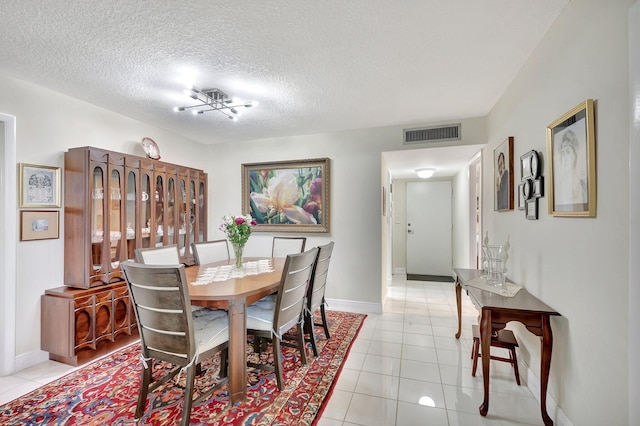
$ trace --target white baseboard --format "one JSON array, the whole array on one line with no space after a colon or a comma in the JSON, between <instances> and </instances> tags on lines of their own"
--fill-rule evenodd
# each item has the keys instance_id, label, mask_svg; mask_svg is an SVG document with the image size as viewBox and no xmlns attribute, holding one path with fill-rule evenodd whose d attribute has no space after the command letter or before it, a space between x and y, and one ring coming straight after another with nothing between
<instances>
[{"instance_id":1,"label":"white baseboard","mask_svg":"<svg viewBox=\"0 0 640 426\"><path fill-rule=\"evenodd\" d=\"M362 302L346 300L334 299L326 299L327 307L328 310L344 311L348 312L363 313L378 314L382 314L382 305L379 303Z\"/></svg>"},{"instance_id":2,"label":"white baseboard","mask_svg":"<svg viewBox=\"0 0 640 426\"><path fill-rule=\"evenodd\" d=\"M406 275L406 268L393 268L393 275Z\"/></svg>"},{"instance_id":3,"label":"white baseboard","mask_svg":"<svg viewBox=\"0 0 640 426\"><path fill-rule=\"evenodd\" d=\"M16 356L14 364L15 370L12 374L14 374L20 371L46 361L49 359L49 353L45 351L40 350L36 350L28 353Z\"/></svg>"},{"instance_id":4,"label":"white baseboard","mask_svg":"<svg viewBox=\"0 0 640 426\"><path fill-rule=\"evenodd\" d=\"M573 424L564 412L558 406L556 402L548 392L547 394L547 411L549 415L554 421L554 425L559 426L573 426ZM520 371L525 373L523 377L526 377L526 384L529 389L540 405L541 398L540 397L540 383L539 379L532 371L527 363L519 360L518 362Z\"/></svg>"}]
</instances>

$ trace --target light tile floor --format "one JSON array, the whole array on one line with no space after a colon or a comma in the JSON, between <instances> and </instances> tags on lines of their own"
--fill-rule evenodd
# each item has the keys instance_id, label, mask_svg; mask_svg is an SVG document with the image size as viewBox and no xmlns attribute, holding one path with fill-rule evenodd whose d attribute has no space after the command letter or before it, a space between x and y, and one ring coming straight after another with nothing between
<instances>
[{"instance_id":1,"label":"light tile floor","mask_svg":"<svg viewBox=\"0 0 640 426\"><path fill-rule=\"evenodd\" d=\"M452 283L409 281L394 276L382 314L369 314L350 352L332 395L317 426L381 426L442 425L461 426L492 425L541 425L540 406L527 387L523 376L521 386L516 385L512 369L507 363L491 361L490 407L488 416L482 418L477 410L483 399L481 365L475 378L471 376L471 325L477 322L477 312L465 294L463 298L463 331L460 339L456 341L457 319L454 287ZM8 376L0 378L0 404L6 403L76 369L50 360Z\"/></svg>"},{"instance_id":2,"label":"light tile floor","mask_svg":"<svg viewBox=\"0 0 640 426\"><path fill-rule=\"evenodd\" d=\"M463 321L461 339L454 339L458 327L454 283L409 281L395 276L381 315L369 314L350 352L332 395L317 426L381 426L442 425L461 426L492 425L541 425L540 405L525 384L526 377L521 377L522 385L517 386L510 364L491 360L490 406L488 415L482 418L477 410L483 399L482 368L479 362L476 378L471 376L471 325L477 323L478 312L463 292ZM494 354L499 354L500 349L493 348Z\"/></svg>"}]
</instances>

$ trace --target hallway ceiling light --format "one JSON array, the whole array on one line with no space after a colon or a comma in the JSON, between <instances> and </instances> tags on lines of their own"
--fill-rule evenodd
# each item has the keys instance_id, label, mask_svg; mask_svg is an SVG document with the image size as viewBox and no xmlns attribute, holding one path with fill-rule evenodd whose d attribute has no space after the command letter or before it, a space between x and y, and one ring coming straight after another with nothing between
<instances>
[{"instance_id":1,"label":"hallway ceiling light","mask_svg":"<svg viewBox=\"0 0 640 426\"><path fill-rule=\"evenodd\" d=\"M433 168L424 168L420 169L417 169L415 170L417 174L419 177L424 179L432 177L435 171L435 169Z\"/></svg>"},{"instance_id":2,"label":"hallway ceiling light","mask_svg":"<svg viewBox=\"0 0 640 426\"><path fill-rule=\"evenodd\" d=\"M200 114L211 111L217 111L225 115L228 119L236 120L239 113L238 108L247 108L258 105L258 101L248 101L244 102L236 99L230 99L226 93L217 88L201 90L194 88L184 90L184 93L192 99L198 102L197 104L178 107L174 107L174 111L178 112L190 109L194 115Z\"/></svg>"}]
</instances>

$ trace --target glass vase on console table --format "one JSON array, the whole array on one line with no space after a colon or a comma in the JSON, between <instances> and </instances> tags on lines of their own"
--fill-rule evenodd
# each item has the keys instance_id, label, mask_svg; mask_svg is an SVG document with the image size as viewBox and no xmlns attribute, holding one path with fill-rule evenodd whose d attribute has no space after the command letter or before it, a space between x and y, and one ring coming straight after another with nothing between
<instances>
[{"instance_id":1,"label":"glass vase on console table","mask_svg":"<svg viewBox=\"0 0 640 426\"><path fill-rule=\"evenodd\" d=\"M500 288L505 289L506 278L505 259L506 252L503 245L488 245L486 247L489 259L489 265L487 277L488 283Z\"/></svg>"}]
</instances>

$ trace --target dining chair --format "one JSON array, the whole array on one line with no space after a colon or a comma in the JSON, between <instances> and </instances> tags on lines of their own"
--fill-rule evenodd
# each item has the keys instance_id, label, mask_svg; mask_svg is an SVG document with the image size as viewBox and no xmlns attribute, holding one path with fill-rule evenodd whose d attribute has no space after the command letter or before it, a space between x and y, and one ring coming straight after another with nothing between
<instances>
[{"instance_id":1,"label":"dining chair","mask_svg":"<svg viewBox=\"0 0 640 426\"><path fill-rule=\"evenodd\" d=\"M201 310L192 312L184 268L184 265L148 265L125 260L122 268L137 319L142 351L142 376L135 415L135 419L139 419L143 416L148 395L180 372L186 370L186 380L181 425L188 425L192 406L202 401L227 382L229 329L228 314L223 310ZM200 394L195 400L193 397L197 365L212 356L221 351L220 359L219 382ZM155 360L171 363L173 367L168 371L162 367L153 372Z\"/></svg>"},{"instance_id":2,"label":"dining chair","mask_svg":"<svg viewBox=\"0 0 640 426\"><path fill-rule=\"evenodd\" d=\"M274 236L272 242L272 257L285 257L290 254L303 253L306 243L306 237L284 237ZM266 304L271 305L275 304L277 291L266 296L253 304L261 305Z\"/></svg>"},{"instance_id":3,"label":"dining chair","mask_svg":"<svg viewBox=\"0 0 640 426\"><path fill-rule=\"evenodd\" d=\"M135 250L136 259L140 264L153 265L165 265L163 266L177 265L181 264L177 245L173 244L160 247L139 248ZM192 306L192 310L215 310L198 306Z\"/></svg>"},{"instance_id":4,"label":"dining chair","mask_svg":"<svg viewBox=\"0 0 640 426\"><path fill-rule=\"evenodd\" d=\"M195 242L191 243L192 251L194 255L195 264L200 265L225 260L230 260L230 256L227 239L219 239L221 240L216 240L200 242Z\"/></svg>"},{"instance_id":5,"label":"dining chair","mask_svg":"<svg viewBox=\"0 0 640 426\"><path fill-rule=\"evenodd\" d=\"M136 260L140 263L150 265L177 265L181 263L177 245L173 244L159 247L139 248L135 250Z\"/></svg>"},{"instance_id":6,"label":"dining chair","mask_svg":"<svg viewBox=\"0 0 640 426\"><path fill-rule=\"evenodd\" d=\"M272 257L285 257L289 254L300 253L304 252L305 248L306 241L306 237L290 237L274 236L272 243Z\"/></svg>"},{"instance_id":7,"label":"dining chair","mask_svg":"<svg viewBox=\"0 0 640 426\"><path fill-rule=\"evenodd\" d=\"M246 313L247 333L252 335L256 338L271 340L273 344L273 351L274 365L265 364L247 363L252 367L274 372L279 390L284 390L281 346L289 346L299 349L302 364L307 364L304 334L302 323L304 316L305 298L314 262L317 255L318 249L314 248L303 253L287 255L275 303L271 306L252 305L248 307ZM297 325L295 343L285 341L283 335Z\"/></svg>"},{"instance_id":8,"label":"dining chair","mask_svg":"<svg viewBox=\"0 0 640 426\"><path fill-rule=\"evenodd\" d=\"M322 246L318 246L318 254L312 270L310 282L307 293L306 300L307 305L305 311L304 328L306 334L309 334L309 338L314 356L318 356L317 346L315 336L314 327L319 326L323 327L326 338L330 340L330 335L325 310L326 301L324 297L329 265L334 245L334 241ZM320 308L321 318L321 323L315 323L315 312Z\"/></svg>"},{"instance_id":9,"label":"dining chair","mask_svg":"<svg viewBox=\"0 0 640 426\"><path fill-rule=\"evenodd\" d=\"M510 363L513 367L517 385L520 385L520 379L516 351L518 344L514 334L511 330L505 329L492 332L490 347L495 347L507 349L509 353L509 358L492 355L490 355L490 359ZM477 368L478 358L481 357L480 350L480 336L478 324L472 324L472 330L473 340L471 357L473 361L472 376L475 377Z\"/></svg>"}]
</instances>

